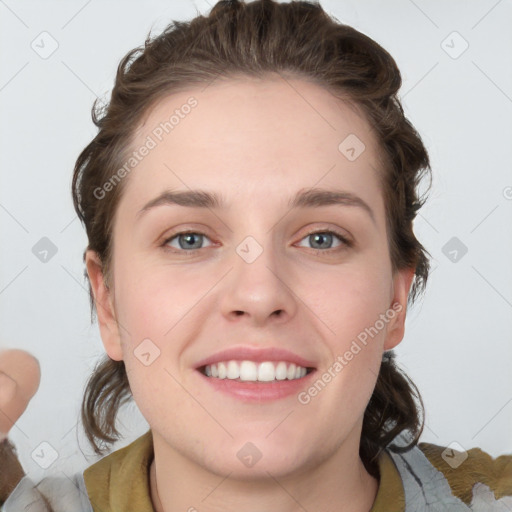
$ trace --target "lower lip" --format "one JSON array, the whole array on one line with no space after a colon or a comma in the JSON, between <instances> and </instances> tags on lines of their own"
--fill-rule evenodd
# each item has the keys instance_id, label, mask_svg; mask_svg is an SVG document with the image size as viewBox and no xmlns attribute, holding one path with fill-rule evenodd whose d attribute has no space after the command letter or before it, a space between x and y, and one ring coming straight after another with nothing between
<instances>
[{"instance_id":1,"label":"lower lip","mask_svg":"<svg viewBox=\"0 0 512 512\"><path fill-rule=\"evenodd\" d=\"M198 374L211 386L216 390L227 394L240 400L247 402L257 402L277 400L288 397L291 395L296 395L307 388L310 384L310 381L315 372L315 369L302 378L290 380L276 380L268 382L240 381L208 377L198 370Z\"/></svg>"}]
</instances>

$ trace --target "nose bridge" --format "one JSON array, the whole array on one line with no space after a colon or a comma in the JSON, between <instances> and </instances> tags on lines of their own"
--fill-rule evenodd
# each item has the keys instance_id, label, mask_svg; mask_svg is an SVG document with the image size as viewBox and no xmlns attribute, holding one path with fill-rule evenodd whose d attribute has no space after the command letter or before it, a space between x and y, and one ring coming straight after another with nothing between
<instances>
[{"instance_id":1,"label":"nose bridge","mask_svg":"<svg viewBox=\"0 0 512 512\"><path fill-rule=\"evenodd\" d=\"M263 323L272 316L286 317L294 315L296 306L294 297L289 288L286 277L285 263L274 243L271 233L258 235L259 240L254 236L246 236L235 248L235 254L233 254L233 267L226 286L222 303L223 314L230 317L237 317L243 314L259 324Z\"/></svg>"}]
</instances>

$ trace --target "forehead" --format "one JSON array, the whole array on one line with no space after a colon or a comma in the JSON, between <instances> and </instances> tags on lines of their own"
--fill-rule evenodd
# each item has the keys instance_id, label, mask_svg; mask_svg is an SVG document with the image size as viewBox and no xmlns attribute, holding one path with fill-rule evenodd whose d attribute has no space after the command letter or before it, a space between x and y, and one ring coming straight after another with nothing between
<instances>
[{"instance_id":1,"label":"forehead","mask_svg":"<svg viewBox=\"0 0 512 512\"><path fill-rule=\"evenodd\" d=\"M168 95L153 106L137 129L131 145L131 152L150 145L151 149L137 164L130 176L125 194L134 194L142 199L149 199L164 188L200 188L219 189L219 183L223 187L255 194L259 187L268 199L269 189L263 186L264 180L272 180L278 190L289 191L318 184L325 187L341 185L352 190L366 188L369 195L379 192L377 171L381 166L378 147L370 125L355 106L339 99L317 84L296 78L283 78L278 76L261 79L243 77L217 80L205 88L194 87L181 92Z\"/></svg>"}]
</instances>

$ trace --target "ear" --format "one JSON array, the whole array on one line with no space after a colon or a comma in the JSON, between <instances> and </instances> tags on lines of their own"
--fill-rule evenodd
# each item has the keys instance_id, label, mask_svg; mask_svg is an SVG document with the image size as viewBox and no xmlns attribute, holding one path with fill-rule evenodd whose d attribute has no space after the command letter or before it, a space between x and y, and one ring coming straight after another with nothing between
<instances>
[{"instance_id":1,"label":"ear","mask_svg":"<svg viewBox=\"0 0 512 512\"><path fill-rule=\"evenodd\" d=\"M387 330L386 339L383 347L385 351L390 350L397 346L402 340L404 336L408 294L415 274L415 269L408 268L397 271L393 279L393 297L390 306L390 310L397 312L389 322Z\"/></svg>"},{"instance_id":2,"label":"ear","mask_svg":"<svg viewBox=\"0 0 512 512\"><path fill-rule=\"evenodd\" d=\"M87 271L93 292L99 327L102 340L105 349L110 358L114 360L119 361L123 359L119 328L116 319L113 301L112 292L106 286L102 270L101 260L96 252L91 250L86 250L85 260Z\"/></svg>"}]
</instances>

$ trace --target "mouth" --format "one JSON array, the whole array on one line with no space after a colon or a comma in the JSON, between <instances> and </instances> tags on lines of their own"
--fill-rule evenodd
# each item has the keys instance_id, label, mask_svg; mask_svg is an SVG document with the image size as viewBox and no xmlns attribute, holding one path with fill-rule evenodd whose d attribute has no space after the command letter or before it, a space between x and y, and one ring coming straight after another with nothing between
<instances>
[{"instance_id":1,"label":"mouth","mask_svg":"<svg viewBox=\"0 0 512 512\"><path fill-rule=\"evenodd\" d=\"M205 376L211 379L235 381L236 382L247 382L270 383L278 381L298 381L315 371L315 367L304 367L288 361L262 361L258 362L247 360L229 360L218 362L214 364L209 364L198 367L197 370Z\"/></svg>"},{"instance_id":2,"label":"mouth","mask_svg":"<svg viewBox=\"0 0 512 512\"><path fill-rule=\"evenodd\" d=\"M239 346L235 345L207 357L196 363L195 369L202 382L213 392L211 400L216 400L221 394L242 403L259 405L277 400L288 399L298 395L305 388L310 386L316 372L315 359L309 359L305 356L296 353L283 347L269 347Z\"/></svg>"}]
</instances>

